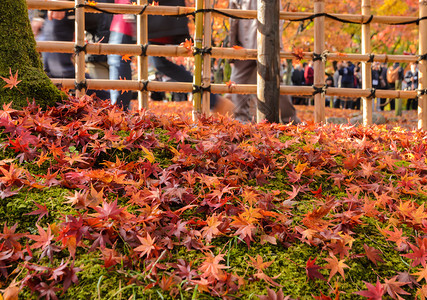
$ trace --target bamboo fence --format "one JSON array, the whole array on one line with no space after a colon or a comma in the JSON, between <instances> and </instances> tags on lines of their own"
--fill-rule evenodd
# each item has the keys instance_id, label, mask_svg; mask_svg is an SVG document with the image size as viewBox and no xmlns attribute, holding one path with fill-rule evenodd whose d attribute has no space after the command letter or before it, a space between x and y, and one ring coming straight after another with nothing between
<instances>
[{"instance_id":1,"label":"bamboo fence","mask_svg":"<svg viewBox=\"0 0 427 300\"><path fill-rule=\"evenodd\" d=\"M213 9L210 0L196 0L196 7L158 6L147 5L145 0L138 0L137 5L86 2L84 0L66 1L27 0L28 9L57 10L76 10L76 42L37 42L37 50L41 52L53 52L76 53L76 79L52 78L53 82L67 88L76 88L76 96L84 95L86 89L104 89L139 90L139 108L148 108L148 91L193 92L195 86L201 88L193 97L194 115L209 114L209 92L220 94L226 93L257 94L257 85L240 85L210 84L210 58L246 59L257 60L257 49L212 48L210 52L190 51L182 46L147 45L147 15L164 15L184 17L188 15L195 15L196 23L195 45L196 49L210 48L211 29L210 24L211 15L218 17L232 17L257 19L257 11L251 10ZM280 19L290 21L313 20L315 28L314 41L314 52L303 52L301 59L314 60L314 71L315 75L313 87L307 86L280 86L280 94L315 96L315 122L325 122L324 96L363 97L363 121L365 125L372 124L372 97L387 98L418 98L418 128L427 130L427 64L426 60L427 44L427 0L419 0L419 17L393 16L375 16L370 14L370 0L362 0L362 14L328 14L324 12L324 0L314 0L314 12L280 12ZM105 12L120 14L138 14L138 45L84 44L84 12L98 13ZM419 28L419 55L392 55L371 53L370 36L370 23L395 25L404 24L417 24ZM84 74L85 64L83 51L75 51L84 47L87 54L113 54L138 56L138 80L107 80L85 79ZM398 62L407 63L419 61L419 91L387 90L371 90L370 69L372 62ZM164 82L148 81L148 69L147 56L195 57L194 83ZM362 54L330 53L324 50L325 20L362 24ZM324 84L325 64L327 60L362 62L362 89L330 88L319 90ZM295 59L295 53L281 51L279 56L283 59Z\"/></svg>"}]
</instances>

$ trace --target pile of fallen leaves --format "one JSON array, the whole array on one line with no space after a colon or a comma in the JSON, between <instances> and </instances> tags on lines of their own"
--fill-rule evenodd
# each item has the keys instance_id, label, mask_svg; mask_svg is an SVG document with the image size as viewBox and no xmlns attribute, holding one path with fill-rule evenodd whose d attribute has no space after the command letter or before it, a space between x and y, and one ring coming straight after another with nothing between
<instances>
[{"instance_id":1,"label":"pile of fallen leaves","mask_svg":"<svg viewBox=\"0 0 427 300\"><path fill-rule=\"evenodd\" d=\"M73 99L43 112L34 103L17 112L7 105L0 111L0 225L0 290L4 299L30 298L61 299L372 299L410 299L427 297L427 214L424 203L427 198L427 136L426 132L383 126L316 125L311 122L300 126L271 124L243 125L227 117L211 117L192 122L188 113L167 113L156 103L150 111L124 112L107 103L86 98Z\"/></svg>"}]
</instances>

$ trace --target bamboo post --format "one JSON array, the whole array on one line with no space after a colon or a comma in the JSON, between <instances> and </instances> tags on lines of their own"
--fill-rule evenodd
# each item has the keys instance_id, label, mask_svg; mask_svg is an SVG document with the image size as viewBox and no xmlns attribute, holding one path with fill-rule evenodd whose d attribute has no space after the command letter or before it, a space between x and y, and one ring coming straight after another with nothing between
<instances>
[{"instance_id":1,"label":"bamboo post","mask_svg":"<svg viewBox=\"0 0 427 300\"><path fill-rule=\"evenodd\" d=\"M325 16L314 18L314 53L319 54L323 54L325 47ZM315 122L325 122L325 93L318 93L314 95L315 117ZM320 88L325 85L325 65L323 60L317 60L313 62L314 74L314 86ZM314 5L314 14L319 14L324 13L324 0L315 0Z\"/></svg>"},{"instance_id":2,"label":"bamboo post","mask_svg":"<svg viewBox=\"0 0 427 300\"><path fill-rule=\"evenodd\" d=\"M85 0L75 0L76 9L75 10L75 49L82 49L85 45L85 27L84 6ZM77 85L76 90L76 97L79 98L85 95L87 89L79 85L85 82L85 51L76 51L75 60L75 81Z\"/></svg>"},{"instance_id":3,"label":"bamboo post","mask_svg":"<svg viewBox=\"0 0 427 300\"><path fill-rule=\"evenodd\" d=\"M373 99L364 97L362 98L363 120L363 125L368 125L372 124L372 116L373 110L372 105ZM362 64L362 89L368 89L372 88L372 75L371 71L372 63L364 62ZM362 24L362 54L370 54L371 52L370 26L371 24ZM371 0L362 0L362 15L371 15Z\"/></svg>"},{"instance_id":4,"label":"bamboo post","mask_svg":"<svg viewBox=\"0 0 427 300\"><path fill-rule=\"evenodd\" d=\"M198 12L195 16L195 26L194 47L202 50L203 42L203 12ZM197 52L194 56L194 66L193 85L200 88L202 80L202 54ZM193 95L193 119L198 119L202 113L201 100L201 92L194 92ZM196 0L195 7L196 11L203 9L203 0Z\"/></svg>"},{"instance_id":5,"label":"bamboo post","mask_svg":"<svg viewBox=\"0 0 427 300\"><path fill-rule=\"evenodd\" d=\"M202 87L209 87L211 83L211 54L205 53L203 57L203 74L202 83L203 81ZM207 12L204 17L204 48L207 49L211 47L212 32L211 19L211 13ZM210 92L204 90L202 97L202 113L209 117L210 111ZM205 0L205 8L212 8L211 0Z\"/></svg>"},{"instance_id":6,"label":"bamboo post","mask_svg":"<svg viewBox=\"0 0 427 300\"><path fill-rule=\"evenodd\" d=\"M146 53L142 53L143 46L147 45L148 41L148 29L147 16L145 13L141 15L139 13L137 16L137 43L141 49L141 55L139 55L137 60L138 68L138 81L148 81L148 58ZM140 110L144 108L144 109L148 109L148 91L138 91L138 106ZM137 3L139 5L147 5L147 0L138 0Z\"/></svg>"},{"instance_id":7,"label":"bamboo post","mask_svg":"<svg viewBox=\"0 0 427 300\"><path fill-rule=\"evenodd\" d=\"M427 95L425 94L418 97L418 128L420 129L427 130ZM427 52L427 20L425 19L419 21L419 54L424 56ZM422 59L419 64L419 84L418 88L421 90L427 88L427 63L426 59ZM427 0L419 0L419 18L427 18Z\"/></svg>"},{"instance_id":8,"label":"bamboo post","mask_svg":"<svg viewBox=\"0 0 427 300\"><path fill-rule=\"evenodd\" d=\"M266 121L279 123L279 106L280 84L280 61L279 57L280 49L279 20L280 4L280 0L258 0L257 5L258 9L257 18L257 95L257 122L261 122L266 119Z\"/></svg>"}]
</instances>

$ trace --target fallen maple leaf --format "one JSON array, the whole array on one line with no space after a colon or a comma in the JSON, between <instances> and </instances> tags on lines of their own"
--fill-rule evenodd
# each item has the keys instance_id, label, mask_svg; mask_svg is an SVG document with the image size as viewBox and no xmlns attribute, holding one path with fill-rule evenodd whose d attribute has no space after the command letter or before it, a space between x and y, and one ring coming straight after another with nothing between
<instances>
[{"instance_id":1,"label":"fallen maple leaf","mask_svg":"<svg viewBox=\"0 0 427 300\"><path fill-rule=\"evenodd\" d=\"M330 273L328 280L328 281L338 272L345 280L344 269L344 268L348 268L350 267L343 262L346 260L339 260L332 254L331 253L331 258L325 258L325 260L329 263L324 267L331 270Z\"/></svg>"},{"instance_id":2,"label":"fallen maple leaf","mask_svg":"<svg viewBox=\"0 0 427 300\"><path fill-rule=\"evenodd\" d=\"M47 208L46 205L42 205L35 202L34 203L38 209L29 213L23 214L26 215L39 215L39 216L36 222L37 224L40 220L40 219L44 217L44 216L48 216L49 213Z\"/></svg>"},{"instance_id":3,"label":"fallen maple leaf","mask_svg":"<svg viewBox=\"0 0 427 300\"><path fill-rule=\"evenodd\" d=\"M378 279L377 282L375 286L367 282L365 282L366 286L369 289L367 290L359 291L354 293L372 300L382 300L382 296L383 296L385 291L382 284L381 284Z\"/></svg>"},{"instance_id":4,"label":"fallen maple leaf","mask_svg":"<svg viewBox=\"0 0 427 300\"><path fill-rule=\"evenodd\" d=\"M8 88L8 86L11 90L13 87L17 87L17 83L18 84L23 80L18 80L18 69L15 74L16 75L12 75L11 68L9 68L10 76L9 78L0 77L7 83L3 88Z\"/></svg>"},{"instance_id":5,"label":"fallen maple leaf","mask_svg":"<svg viewBox=\"0 0 427 300\"><path fill-rule=\"evenodd\" d=\"M312 261L311 258L310 256L306 264L306 273L308 278L312 280L313 280L316 278L326 281L326 280L322 274L317 270L321 268L321 267L315 264L317 258L314 258Z\"/></svg>"}]
</instances>

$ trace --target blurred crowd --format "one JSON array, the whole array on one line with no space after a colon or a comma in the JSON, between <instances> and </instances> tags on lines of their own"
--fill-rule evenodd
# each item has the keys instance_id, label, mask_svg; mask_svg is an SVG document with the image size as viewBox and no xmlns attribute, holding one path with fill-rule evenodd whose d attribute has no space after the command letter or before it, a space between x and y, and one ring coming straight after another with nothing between
<instances>
[{"instance_id":1,"label":"blurred crowd","mask_svg":"<svg viewBox=\"0 0 427 300\"><path fill-rule=\"evenodd\" d=\"M371 69L372 87L377 90L414 90L418 89L418 64L414 62L403 67L398 63L394 63L389 65L385 63L374 62ZM362 84L361 63L355 64L350 61L334 61L331 65L330 70L326 72L325 83L326 87L347 88L362 88ZM296 63L292 67L290 82L295 86L313 86L314 72L312 62ZM325 96L325 105L329 107L347 109L360 109L361 105L361 98L330 96ZM392 98L375 98L373 101L373 107L375 111L381 111L386 109L395 110L396 103L396 99ZM294 105L312 105L313 101L312 97L293 96L292 99ZM418 103L417 99L406 99L405 110L417 109Z\"/></svg>"}]
</instances>

